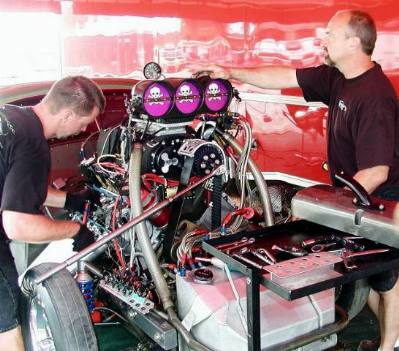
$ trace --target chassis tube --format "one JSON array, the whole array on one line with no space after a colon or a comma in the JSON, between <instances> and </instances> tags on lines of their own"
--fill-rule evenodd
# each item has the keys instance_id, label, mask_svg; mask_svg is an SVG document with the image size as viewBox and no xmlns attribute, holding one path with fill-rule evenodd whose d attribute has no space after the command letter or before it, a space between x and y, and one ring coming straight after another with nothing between
<instances>
[{"instance_id":1,"label":"chassis tube","mask_svg":"<svg viewBox=\"0 0 399 351\"><path fill-rule=\"evenodd\" d=\"M169 289L165 279L163 276L158 260L151 243L146 225L144 221L138 223L135 228L138 241L140 245L143 256L153 279L156 288L160 296L164 309L166 310L174 305L172 301ZM133 217L139 216L143 213L143 209L141 199L141 172L142 150L142 144L138 143L135 143L130 156L129 171L129 196L131 200L131 213Z\"/></svg>"},{"instance_id":2,"label":"chassis tube","mask_svg":"<svg viewBox=\"0 0 399 351\"><path fill-rule=\"evenodd\" d=\"M319 329L317 329L306 334L295 338L285 342L266 349L266 351L285 351L297 349L303 346L332 334L336 333L344 329L349 323L349 318L347 313L344 309L337 305L336 304L335 308L338 315L340 319L336 322L327 325Z\"/></svg>"}]
</instances>

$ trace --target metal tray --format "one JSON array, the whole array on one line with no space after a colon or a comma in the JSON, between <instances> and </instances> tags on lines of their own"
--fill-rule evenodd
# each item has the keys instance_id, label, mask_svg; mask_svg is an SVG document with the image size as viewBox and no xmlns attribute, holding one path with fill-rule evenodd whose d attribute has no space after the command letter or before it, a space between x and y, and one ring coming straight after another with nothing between
<instances>
[{"instance_id":1,"label":"metal tray","mask_svg":"<svg viewBox=\"0 0 399 351\"><path fill-rule=\"evenodd\" d=\"M285 277L265 269L260 269L233 257L234 249L229 254L218 249L220 245L234 242L245 237L254 238L255 242L251 244L253 248L265 248L271 251L272 245L291 245L300 246L303 240L322 235L331 234L343 237L348 236L347 233L304 220L284 224L253 231L244 231L236 234L208 240L203 242L203 247L205 251L220 259L228 265L230 269L238 271L249 277L257 276L260 283L287 300L292 300L363 278L394 268L399 267L399 250L365 239L360 239L359 243L363 244L368 249L390 248L388 252L371 256L357 257L355 262L358 268L348 271L341 259L321 265L316 269L302 271L298 270L295 274ZM292 260L287 257L279 257L278 262L286 264ZM251 257L252 260L264 265L261 261Z\"/></svg>"}]
</instances>

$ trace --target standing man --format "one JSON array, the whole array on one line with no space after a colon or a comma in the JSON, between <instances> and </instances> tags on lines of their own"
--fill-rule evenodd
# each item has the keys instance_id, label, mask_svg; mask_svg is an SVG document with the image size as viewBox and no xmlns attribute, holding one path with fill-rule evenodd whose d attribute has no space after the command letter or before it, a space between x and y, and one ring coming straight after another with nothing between
<instances>
[{"instance_id":1,"label":"standing man","mask_svg":"<svg viewBox=\"0 0 399 351\"><path fill-rule=\"evenodd\" d=\"M94 241L93 235L85 226L75 222L63 220L52 220L42 214L40 209L42 205L72 209L78 209L83 206L87 193L72 194L48 189L48 180L50 168L50 153L47 140L53 138L63 138L74 135L86 130L87 126L105 109L105 98L100 88L91 80L82 76L63 78L54 84L42 101L33 107L21 107L9 105L0 106L0 192L1 206L0 241L0 344L11 351L24 351L18 315L20 292L18 286L16 268L9 247L10 240L39 243L72 237L74 250L79 251Z\"/></svg>"},{"instance_id":2,"label":"standing man","mask_svg":"<svg viewBox=\"0 0 399 351\"><path fill-rule=\"evenodd\" d=\"M236 79L263 88L275 89L301 87L306 101L322 101L329 107L327 131L327 154L331 176L342 171L356 180L370 193L378 194L391 186L399 184L399 119L398 102L394 89L379 65L371 60L376 38L376 30L374 21L367 13L360 11L340 11L334 15L328 24L326 36L322 44L325 56L325 64L315 68L296 69L285 67L263 67L246 69L236 68L227 69L220 67L210 67L214 78ZM396 272L392 270L388 275L373 277L370 281L373 290L369 299L370 306L379 318L381 338L380 342L362 341L357 350L362 351L399 351L399 319L397 315L399 308L399 285ZM331 181L335 184L333 176Z\"/></svg>"}]
</instances>

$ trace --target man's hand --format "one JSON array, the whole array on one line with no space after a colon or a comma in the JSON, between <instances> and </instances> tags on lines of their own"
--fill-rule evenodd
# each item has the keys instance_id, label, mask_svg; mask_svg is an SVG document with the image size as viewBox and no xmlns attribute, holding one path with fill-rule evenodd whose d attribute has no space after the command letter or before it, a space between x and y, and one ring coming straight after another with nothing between
<instances>
[{"instance_id":1,"label":"man's hand","mask_svg":"<svg viewBox=\"0 0 399 351\"><path fill-rule=\"evenodd\" d=\"M78 192L68 192L66 196L65 204L64 208L68 210L75 211L83 211L85 206L85 203L88 201L93 204L98 204L100 199L100 196L98 192L87 188L85 188L85 189Z\"/></svg>"},{"instance_id":2,"label":"man's hand","mask_svg":"<svg viewBox=\"0 0 399 351\"><path fill-rule=\"evenodd\" d=\"M94 233L89 230L85 225L81 225L79 232L74 236L72 237L73 241L73 251L78 252L82 250L91 244L95 242L95 240Z\"/></svg>"},{"instance_id":3,"label":"man's hand","mask_svg":"<svg viewBox=\"0 0 399 351\"><path fill-rule=\"evenodd\" d=\"M229 69L227 68L211 64L212 65L205 66L198 69L196 74L201 75L201 73L208 73L209 71L209 76L214 79L219 79L217 78L226 79L230 79L231 77L231 73Z\"/></svg>"},{"instance_id":4,"label":"man's hand","mask_svg":"<svg viewBox=\"0 0 399 351\"><path fill-rule=\"evenodd\" d=\"M232 79L264 89L275 89L294 88L299 87L299 85L296 74L296 69L290 67L280 66L268 66L246 67L231 67L231 68L214 65L210 65L200 68L194 68L200 71L212 71L209 76L212 78Z\"/></svg>"}]
</instances>

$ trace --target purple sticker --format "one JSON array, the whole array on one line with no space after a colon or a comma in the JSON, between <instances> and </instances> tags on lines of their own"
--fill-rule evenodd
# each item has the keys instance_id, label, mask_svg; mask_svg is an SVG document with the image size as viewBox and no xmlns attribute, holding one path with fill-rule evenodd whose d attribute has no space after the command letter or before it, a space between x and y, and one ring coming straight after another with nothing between
<instances>
[{"instance_id":1,"label":"purple sticker","mask_svg":"<svg viewBox=\"0 0 399 351\"><path fill-rule=\"evenodd\" d=\"M208 109L214 112L219 112L226 108L230 102L231 93L231 89L222 80L216 79L214 80L210 80L208 84L205 87L205 96L204 100L206 105Z\"/></svg>"},{"instance_id":2,"label":"purple sticker","mask_svg":"<svg viewBox=\"0 0 399 351\"><path fill-rule=\"evenodd\" d=\"M173 97L171 92L172 90L168 85L163 82L154 82L148 86L145 90L144 95L144 109L149 116L158 118L166 115L172 109L173 105Z\"/></svg>"},{"instance_id":3,"label":"purple sticker","mask_svg":"<svg viewBox=\"0 0 399 351\"><path fill-rule=\"evenodd\" d=\"M191 114L197 112L201 105L202 98L199 87L191 81L183 80L176 89L175 100L177 110L183 114Z\"/></svg>"}]
</instances>

